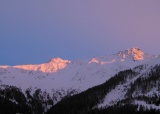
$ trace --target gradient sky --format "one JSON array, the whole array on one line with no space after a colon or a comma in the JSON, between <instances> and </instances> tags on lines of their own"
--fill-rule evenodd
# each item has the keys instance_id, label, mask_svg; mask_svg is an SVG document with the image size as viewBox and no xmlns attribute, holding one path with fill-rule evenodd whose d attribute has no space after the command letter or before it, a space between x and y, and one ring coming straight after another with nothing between
<instances>
[{"instance_id":1,"label":"gradient sky","mask_svg":"<svg viewBox=\"0 0 160 114\"><path fill-rule=\"evenodd\" d=\"M81 59L90 58L96 55L100 55L113 54L120 50L124 50L133 47L139 47L145 52L152 54L160 54L160 0L1 0L0 3L0 65L32 64L43 63L48 61L52 58L56 57L60 57L64 59L74 60Z\"/></svg>"}]
</instances>

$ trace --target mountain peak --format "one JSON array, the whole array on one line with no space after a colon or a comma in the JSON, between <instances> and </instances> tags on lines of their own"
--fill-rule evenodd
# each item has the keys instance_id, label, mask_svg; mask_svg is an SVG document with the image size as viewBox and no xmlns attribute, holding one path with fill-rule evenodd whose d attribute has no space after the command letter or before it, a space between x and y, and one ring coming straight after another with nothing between
<instances>
[{"instance_id":1,"label":"mountain peak","mask_svg":"<svg viewBox=\"0 0 160 114\"><path fill-rule=\"evenodd\" d=\"M142 51L138 48L133 48L132 47L131 52L133 55L134 60L144 60L144 52Z\"/></svg>"},{"instance_id":2,"label":"mountain peak","mask_svg":"<svg viewBox=\"0 0 160 114\"><path fill-rule=\"evenodd\" d=\"M51 63L58 63L69 62L68 60L64 60L58 57L57 58L53 58L48 62Z\"/></svg>"},{"instance_id":3,"label":"mountain peak","mask_svg":"<svg viewBox=\"0 0 160 114\"><path fill-rule=\"evenodd\" d=\"M128 49L124 51L120 50L122 51L119 51L118 55L128 56L132 56L134 61L140 60L144 60L144 52L140 50L142 49L135 47L134 47L130 49Z\"/></svg>"},{"instance_id":4,"label":"mountain peak","mask_svg":"<svg viewBox=\"0 0 160 114\"><path fill-rule=\"evenodd\" d=\"M135 48L127 49L125 52L128 54L144 54L143 50L142 52L141 49L136 47L137 48L133 47Z\"/></svg>"}]
</instances>

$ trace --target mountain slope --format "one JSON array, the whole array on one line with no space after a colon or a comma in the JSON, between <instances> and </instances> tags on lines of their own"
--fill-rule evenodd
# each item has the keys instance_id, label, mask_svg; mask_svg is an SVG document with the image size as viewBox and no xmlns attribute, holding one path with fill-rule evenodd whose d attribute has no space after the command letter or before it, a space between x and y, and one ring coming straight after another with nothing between
<instances>
[{"instance_id":1,"label":"mountain slope","mask_svg":"<svg viewBox=\"0 0 160 114\"><path fill-rule=\"evenodd\" d=\"M0 90L2 91L0 94L3 96L7 96L3 93L8 93L12 91L8 88L17 88L18 92L23 94L26 100L25 105L30 107L31 110L35 110L35 114L37 109L32 109L32 107L34 107L33 103L36 104L38 103L42 110L41 113L46 112L49 108L53 106L63 98L67 96L68 97L82 92L88 89L99 85L104 83L111 78L115 76L118 72L123 71L127 69L132 69L137 66L146 64L149 66L145 66L149 69L152 66L154 66L160 62L160 56L151 56L143 52L138 48L133 48L123 51L119 51L117 54L101 56L102 57L94 57L88 60L79 60L75 61L63 60L60 58L53 58L47 63L36 65L28 65L6 66L0 66L0 86L1 84ZM104 107L108 104L112 104L111 101L103 100L105 101L97 106ZM18 102L14 97L9 95L7 99L11 102L14 101ZM116 101L116 95L113 100ZM122 98L124 97L122 92ZM147 71L144 70L142 73ZM130 84L129 80L128 85ZM114 89L113 92L114 94Z\"/></svg>"},{"instance_id":2,"label":"mountain slope","mask_svg":"<svg viewBox=\"0 0 160 114\"><path fill-rule=\"evenodd\" d=\"M112 113L116 114L141 113L148 113L152 112L156 113L160 113L160 111L158 111L160 103L160 91L159 87L160 77L160 65L156 65L152 68L153 67L148 67L148 65L141 65L131 69L125 70L120 72L111 78L103 84L100 85L89 89L88 90L77 95L72 96L64 99L62 100L50 109L47 113L48 114L54 113L55 114L87 114L87 113L91 114L95 113L96 114L102 114L107 113L112 114ZM118 93L115 95L113 94ZM120 111L122 112L117 112Z\"/></svg>"},{"instance_id":3,"label":"mountain slope","mask_svg":"<svg viewBox=\"0 0 160 114\"><path fill-rule=\"evenodd\" d=\"M59 58L52 59L47 63L36 65L29 65L7 66L0 66L0 76L2 83L9 85L14 85L23 89L27 89L29 87L36 88L34 87L39 87L44 89L51 90L50 85L54 86L54 88L62 88L67 89L71 87L76 89L78 88L83 91L90 87L103 83L112 76L118 72L122 70L124 70L128 68L132 68L145 62L155 58L154 56L150 56L146 54L143 53L140 49L136 48L132 48L125 51L121 51L117 54L112 55L108 55L100 57L95 57L90 60L79 61L75 61L63 60ZM33 82L36 81L36 84ZM12 79L12 81L9 80ZM87 82L89 81L90 83ZM64 83L59 83L62 82Z\"/></svg>"}]
</instances>

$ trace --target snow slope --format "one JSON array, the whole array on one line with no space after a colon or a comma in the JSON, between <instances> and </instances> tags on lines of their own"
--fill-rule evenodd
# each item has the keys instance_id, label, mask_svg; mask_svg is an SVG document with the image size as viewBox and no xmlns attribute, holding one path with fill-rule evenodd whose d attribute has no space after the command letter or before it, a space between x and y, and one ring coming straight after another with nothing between
<instances>
[{"instance_id":1,"label":"snow slope","mask_svg":"<svg viewBox=\"0 0 160 114\"><path fill-rule=\"evenodd\" d=\"M160 58L157 56L153 58L151 58L147 61L140 65L135 67L136 68L132 68L133 72L134 71L139 73L134 77L127 80L126 83L119 85L118 85L108 93L106 95L102 102L99 104L98 105L99 108L104 108L109 106L113 106L114 105L120 101L125 100L127 97L127 93L131 88L131 86L138 78L145 79L149 78L149 74L154 71L154 67L158 65L160 65ZM159 80L156 80L154 81L155 85L150 83L145 84L147 85L147 86L152 85L149 90L146 86L145 89L144 91L141 87L137 87L134 91L131 96L132 96L132 101L134 98L134 101L133 104L138 104L139 106L141 105L148 108L149 109L160 109L160 107L155 105L151 103L149 104L142 100L137 100L139 99L140 96L151 98L151 97L160 96L159 88L158 83L159 85ZM146 83L145 81L144 82L140 83L140 85L144 85L142 83ZM154 76L158 76L160 75L156 75ZM151 102L153 100L152 98Z\"/></svg>"},{"instance_id":2,"label":"snow slope","mask_svg":"<svg viewBox=\"0 0 160 114\"><path fill-rule=\"evenodd\" d=\"M54 58L52 59L47 63L36 65L28 65L6 66L0 66L0 79L2 84L11 85L13 85L21 88L22 89L26 89L30 87L35 88L40 88L48 90L55 89L64 88L62 89L67 90L69 88L79 89L83 91L89 88L102 83L118 72L129 68L132 68L138 65L145 63L145 62L156 58L153 56L149 56L148 54L144 54L140 49L136 48L132 48L124 51L120 51L120 52L116 54L103 56L99 57L95 57L90 60L80 61L75 61L63 60L60 58Z\"/></svg>"},{"instance_id":3,"label":"snow slope","mask_svg":"<svg viewBox=\"0 0 160 114\"><path fill-rule=\"evenodd\" d=\"M42 91L46 91L48 93L52 96L55 91L62 91L63 96L56 101L58 101L63 97L70 91L74 90L79 93L80 92L92 87L103 83L110 78L120 71L131 68L133 68L136 66L147 63L150 64L154 64L158 62L156 61L159 61L160 56L151 56L143 52L138 48L133 48L123 51L119 51L117 54L101 56L95 57L88 60L76 60L78 61L63 60L60 58L54 58L52 59L48 62L43 64L33 65L28 65L6 66L0 66L0 84L15 86L19 88L24 92L28 89L29 89L33 92L38 89L40 88ZM113 91L111 95L111 96L114 94L119 94L117 90L116 93Z\"/></svg>"}]
</instances>

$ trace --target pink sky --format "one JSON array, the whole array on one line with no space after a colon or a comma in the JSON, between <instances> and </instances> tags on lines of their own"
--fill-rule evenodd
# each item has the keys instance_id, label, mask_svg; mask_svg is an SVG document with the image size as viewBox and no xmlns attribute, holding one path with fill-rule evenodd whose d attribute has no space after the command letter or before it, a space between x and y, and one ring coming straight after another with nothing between
<instances>
[{"instance_id":1,"label":"pink sky","mask_svg":"<svg viewBox=\"0 0 160 114\"><path fill-rule=\"evenodd\" d=\"M71 59L90 58L95 55L102 55L115 53L119 50L122 50L133 47L139 47L144 51L148 53L155 54L160 54L160 44L159 46L160 38L160 0L131 0L133 1L125 0L78 0L80 1L69 0L65 1L59 0L51 1L53 0L34 0L36 1L30 0L25 1L15 0L4 0L0 2L0 39L1 37L0 46L0 64L11 64L40 63L48 60L53 57L61 57L65 59Z\"/></svg>"}]
</instances>

